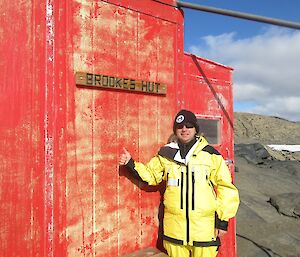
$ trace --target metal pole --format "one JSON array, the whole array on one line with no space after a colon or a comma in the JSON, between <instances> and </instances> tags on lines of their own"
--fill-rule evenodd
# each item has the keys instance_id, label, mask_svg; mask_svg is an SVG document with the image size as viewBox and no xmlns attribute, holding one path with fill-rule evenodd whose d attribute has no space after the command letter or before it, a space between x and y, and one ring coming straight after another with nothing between
<instances>
[{"instance_id":1,"label":"metal pole","mask_svg":"<svg viewBox=\"0 0 300 257\"><path fill-rule=\"evenodd\" d=\"M204 6L192 3L187 2L177 1L177 7L180 8L186 8L208 12L215 13L223 15L235 17L243 19L251 20L275 25L300 30L300 23L277 19L261 16L245 13L229 10L216 8L212 7Z\"/></svg>"}]
</instances>

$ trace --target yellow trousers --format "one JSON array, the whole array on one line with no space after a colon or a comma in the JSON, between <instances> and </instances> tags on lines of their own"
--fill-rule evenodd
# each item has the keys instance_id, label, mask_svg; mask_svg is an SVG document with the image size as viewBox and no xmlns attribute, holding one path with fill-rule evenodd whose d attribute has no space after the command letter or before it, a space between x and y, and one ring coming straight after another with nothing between
<instances>
[{"instance_id":1,"label":"yellow trousers","mask_svg":"<svg viewBox=\"0 0 300 257\"><path fill-rule=\"evenodd\" d=\"M169 256L172 257L216 257L217 253L218 253L217 249L218 247L217 246L203 247L198 247L186 245L182 245L174 244L164 240L163 243L164 246L167 251Z\"/></svg>"}]
</instances>

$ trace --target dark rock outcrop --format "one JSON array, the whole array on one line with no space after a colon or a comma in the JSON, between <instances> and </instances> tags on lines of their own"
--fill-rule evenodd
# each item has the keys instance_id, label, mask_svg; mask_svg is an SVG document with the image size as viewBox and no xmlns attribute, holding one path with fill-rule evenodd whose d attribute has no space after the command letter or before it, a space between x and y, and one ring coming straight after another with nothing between
<instances>
[{"instance_id":1,"label":"dark rock outcrop","mask_svg":"<svg viewBox=\"0 0 300 257\"><path fill-rule=\"evenodd\" d=\"M295 153L280 151L274 151L265 145L270 144L300 144L300 123L291 122L281 119L273 117L267 117L259 115L235 114L235 164L237 172L235 174L235 183L239 190L241 202L237 216L237 257L263 257L267 256L282 257L300 257L300 157L300 153Z\"/></svg>"}]
</instances>

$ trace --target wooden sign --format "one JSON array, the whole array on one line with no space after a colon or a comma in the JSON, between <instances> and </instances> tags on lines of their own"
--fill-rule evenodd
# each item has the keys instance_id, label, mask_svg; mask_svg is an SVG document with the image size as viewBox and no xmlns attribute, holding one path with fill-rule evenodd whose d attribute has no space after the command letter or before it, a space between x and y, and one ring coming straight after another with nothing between
<instances>
[{"instance_id":1,"label":"wooden sign","mask_svg":"<svg viewBox=\"0 0 300 257\"><path fill-rule=\"evenodd\" d=\"M146 93L155 94L166 95L167 88L165 84L140 80L136 80L128 78L122 78L111 76L99 74L95 74L80 72L76 72L75 76L76 78L76 85L89 86L93 87L109 89L124 90L134 92L142 92Z\"/></svg>"}]
</instances>

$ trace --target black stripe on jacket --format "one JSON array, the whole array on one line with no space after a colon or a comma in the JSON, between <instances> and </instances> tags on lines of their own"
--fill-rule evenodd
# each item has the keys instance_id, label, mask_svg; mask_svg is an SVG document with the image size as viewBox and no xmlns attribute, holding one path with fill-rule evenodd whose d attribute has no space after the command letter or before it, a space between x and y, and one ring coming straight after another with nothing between
<instances>
[{"instance_id":1,"label":"black stripe on jacket","mask_svg":"<svg viewBox=\"0 0 300 257\"><path fill-rule=\"evenodd\" d=\"M215 148L209 145L207 145L201 150L209 153L211 154L220 155L221 155Z\"/></svg>"},{"instance_id":2,"label":"black stripe on jacket","mask_svg":"<svg viewBox=\"0 0 300 257\"><path fill-rule=\"evenodd\" d=\"M138 173L135 169L134 159L133 161L132 157L127 164L124 166L129 169L131 173L134 178L139 180L142 181L143 181L141 177L140 177Z\"/></svg>"},{"instance_id":3,"label":"black stripe on jacket","mask_svg":"<svg viewBox=\"0 0 300 257\"><path fill-rule=\"evenodd\" d=\"M158 153L160 156L165 157L169 159L174 160L175 156L179 149L172 148L168 146L164 146L162 147L161 147Z\"/></svg>"},{"instance_id":4,"label":"black stripe on jacket","mask_svg":"<svg viewBox=\"0 0 300 257\"><path fill-rule=\"evenodd\" d=\"M193 241L193 246L200 247L205 247L216 246L220 246L221 244L220 238L218 237L217 236L216 241L209 241L205 242L199 241ZM165 235L163 235L163 239L169 242L180 245L183 245L183 240L176 239Z\"/></svg>"}]
</instances>

